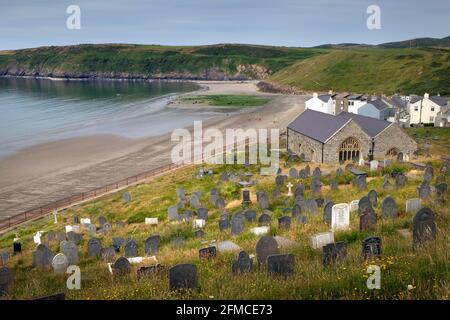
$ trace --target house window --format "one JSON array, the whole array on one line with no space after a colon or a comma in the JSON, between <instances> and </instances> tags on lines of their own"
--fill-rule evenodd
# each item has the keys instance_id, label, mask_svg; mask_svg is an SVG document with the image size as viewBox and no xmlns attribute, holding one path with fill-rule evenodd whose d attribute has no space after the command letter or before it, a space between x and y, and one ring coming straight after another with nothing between
<instances>
[{"instance_id":1,"label":"house window","mask_svg":"<svg viewBox=\"0 0 450 320\"><path fill-rule=\"evenodd\" d=\"M434 122L434 118L435 117L431 116L429 122Z\"/></svg>"},{"instance_id":2,"label":"house window","mask_svg":"<svg viewBox=\"0 0 450 320\"><path fill-rule=\"evenodd\" d=\"M431 111L435 111L435 108L433 107L431 107Z\"/></svg>"},{"instance_id":3,"label":"house window","mask_svg":"<svg viewBox=\"0 0 450 320\"><path fill-rule=\"evenodd\" d=\"M418 107L416 105L414 108L414 111L418 111Z\"/></svg>"}]
</instances>

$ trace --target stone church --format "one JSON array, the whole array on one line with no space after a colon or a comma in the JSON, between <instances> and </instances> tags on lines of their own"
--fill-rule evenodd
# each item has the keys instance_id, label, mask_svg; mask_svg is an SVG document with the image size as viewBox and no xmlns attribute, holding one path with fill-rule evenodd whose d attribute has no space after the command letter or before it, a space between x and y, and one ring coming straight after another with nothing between
<instances>
[{"instance_id":1,"label":"stone church","mask_svg":"<svg viewBox=\"0 0 450 320\"><path fill-rule=\"evenodd\" d=\"M417 148L417 143L402 130L397 124L386 121L346 112L341 112L338 116L307 109L287 126L287 148L298 155L316 163L329 163L333 164L362 158L366 160L377 159L381 160L389 157L393 157L400 153L411 156Z\"/></svg>"}]
</instances>

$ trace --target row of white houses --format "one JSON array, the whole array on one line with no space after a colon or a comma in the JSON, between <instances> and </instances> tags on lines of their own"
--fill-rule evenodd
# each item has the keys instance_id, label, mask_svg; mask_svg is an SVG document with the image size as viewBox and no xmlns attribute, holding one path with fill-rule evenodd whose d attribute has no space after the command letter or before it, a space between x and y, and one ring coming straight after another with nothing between
<instances>
[{"instance_id":1,"label":"row of white houses","mask_svg":"<svg viewBox=\"0 0 450 320\"><path fill-rule=\"evenodd\" d=\"M348 94L338 94L330 92L327 94L319 95L315 92L312 98L306 101L305 108L329 114L336 115L343 111L383 120L400 122L406 125L429 124L433 124L436 126L450 126L450 113L446 99L440 96L430 96L426 92L423 97L419 96L395 96L390 99L383 97L374 97L362 95Z\"/></svg>"}]
</instances>

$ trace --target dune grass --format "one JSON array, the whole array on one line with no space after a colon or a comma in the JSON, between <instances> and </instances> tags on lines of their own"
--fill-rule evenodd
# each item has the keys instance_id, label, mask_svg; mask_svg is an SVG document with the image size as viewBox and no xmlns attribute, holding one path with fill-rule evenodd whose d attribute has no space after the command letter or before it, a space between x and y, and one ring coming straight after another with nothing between
<instances>
[{"instance_id":1,"label":"dune grass","mask_svg":"<svg viewBox=\"0 0 450 320\"><path fill-rule=\"evenodd\" d=\"M210 106L241 107L246 107L261 106L267 103L270 100L267 98L258 96L250 95L236 95L222 94L220 95L203 95L191 96L183 98L183 102L184 101L195 104L205 104Z\"/></svg>"}]
</instances>

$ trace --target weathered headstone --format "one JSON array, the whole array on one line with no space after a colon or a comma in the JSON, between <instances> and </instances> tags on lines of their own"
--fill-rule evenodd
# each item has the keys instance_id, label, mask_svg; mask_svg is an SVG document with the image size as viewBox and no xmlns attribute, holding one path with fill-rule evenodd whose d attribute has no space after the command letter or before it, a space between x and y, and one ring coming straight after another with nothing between
<instances>
[{"instance_id":1,"label":"weathered headstone","mask_svg":"<svg viewBox=\"0 0 450 320\"><path fill-rule=\"evenodd\" d=\"M376 206L377 204L378 196L378 192L377 194L376 190L373 189L369 191L368 196L370 203L372 206Z\"/></svg>"},{"instance_id":2,"label":"weathered headstone","mask_svg":"<svg viewBox=\"0 0 450 320\"><path fill-rule=\"evenodd\" d=\"M413 247L416 248L422 246L428 242L436 240L436 229L435 216L434 212L430 209L426 207L424 207L417 212L413 219Z\"/></svg>"},{"instance_id":3,"label":"weathered headstone","mask_svg":"<svg viewBox=\"0 0 450 320\"><path fill-rule=\"evenodd\" d=\"M265 265L267 261L267 257L271 255L274 255L279 253L279 246L277 242L273 237L269 236L262 236L258 241L256 245L256 249L257 259L259 264Z\"/></svg>"},{"instance_id":4,"label":"weathered headstone","mask_svg":"<svg viewBox=\"0 0 450 320\"><path fill-rule=\"evenodd\" d=\"M132 200L131 194L129 192L125 192L123 195L123 199L126 203L130 203Z\"/></svg>"},{"instance_id":5,"label":"weathered headstone","mask_svg":"<svg viewBox=\"0 0 450 320\"><path fill-rule=\"evenodd\" d=\"M102 229L103 234L107 234L105 235L111 234L112 230L112 227L110 223L107 222L103 224Z\"/></svg>"},{"instance_id":6,"label":"weathered headstone","mask_svg":"<svg viewBox=\"0 0 450 320\"><path fill-rule=\"evenodd\" d=\"M372 160L372 162L371 160L369 164L370 166L370 171L377 171L378 169L378 164L379 164L377 160Z\"/></svg>"},{"instance_id":7,"label":"weathered headstone","mask_svg":"<svg viewBox=\"0 0 450 320\"><path fill-rule=\"evenodd\" d=\"M331 228L334 230L344 230L349 228L350 220L350 212L349 205L345 203L339 203L341 204L336 204L332 207L332 211Z\"/></svg>"},{"instance_id":8,"label":"weathered headstone","mask_svg":"<svg viewBox=\"0 0 450 320\"><path fill-rule=\"evenodd\" d=\"M70 265L74 265L78 263L78 248L76 244L76 243L69 241L62 241L60 244L60 251L67 257L69 264Z\"/></svg>"},{"instance_id":9,"label":"weathered headstone","mask_svg":"<svg viewBox=\"0 0 450 320\"><path fill-rule=\"evenodd\" d=\"M32 265L35 267L45 268L46 267L50 267L54 256L54 254L47 246L43 244L39 244L36 249L33 253L33 260Z\"/></svg>"},{"instance_id":10,"label":"weathered headstone","mask_svg":"<svg viewBox=\"0 0 450 320\"><path fill-rule=\"evenodd\" d=\"M311 246L313 249L317 249L321 248L327 244L332 243L334 243L334 233L332 232L322 232L324 233L319 233L312 236L311 236L310 240L311 242Z\"/></svg>"},{"instance_id":11,"label":"weathered headstone","mask_svg":"<svg viewBox=\"0 0 450 320\"><path fill-rule=\"evenodd\" d=\"M120 274L118 275L124 274L129 272L131 267L130 263L128 259L124 257L119 257L115 262L113 266L114 272L116 274Z\"/></svg>"},{"instance_id":12,"label":"weathered headstone","mask_svg":"<svg viewBox=\"0 0 450 320\"><path fill-rule=\"evenodd\" d=\"M199 258L202 259L210 259L216 257L217 253L217 250L215 246L211 246L209 247L203 248L199 250Z\"/></svg>"},{"instance_id":13,"label":"weathered headstone","mask_svg":"<svg viewBox=\"0 0 450 320\"><path fill-rule=\"evenodd\" d=\"M269 275L291 276L294 272L295 264L294 254L275 254L267 256L267 268Z\"/></svg>"},{"instance_id":14,"label":"weathered headstone","mask_svg":"<svg viewBox=\"0 0 450 320\"><path fill-rule=\"evenodd\" d=\"M171 243L170 243L172 247L177 248L184 246L185 242L185 238L183 237L174 237L171 241Z\"/></svg>"},{"instance_id":15,"label":"weathered headstone","mask_svg":"<svg viewBox=\"0 0 450 320\"><path fill-rule=\"evenodd\" d=\"M431 189L428 183L424 182L416 189L418 190L419 198L423 200L427 200L430 195L431 191Z\"/></svg>"},{"instance_id":16,"label":"weathered headstone","mask_svg":"<svg viewBox=\"0 0 450 320\"><path fill-rule=\"evenodd\" d=\"M318 213L318 209L317 202L313 199L310 199L306 200L305 204L307 212L313 215L316 215Z\"/></svg>"},{"instance_id":17,"label":"weathered headstone","mask_svg":"<svg viewBox=\"0 0 450 320\"><path fill-rule=\"evenodd\" d=\"M291 225L291 217L287 216L283 216L278 219L279 228L282 229L289 229Z\"/></svg>"},{"instance_id":18,"label":"weathered headstone","mask_svg":"<svg viewBox=\"0 0 450 320\"><path fill-rule=\"evenodd\" d=\"M269 201L267 196L265 192L261 192L259 193L258 202L260 206L263 210L268 208L269 206Z\"/></svg>"},{"instance_id":19,"label":"weathered headstone","mask_svg":"<svg viewBox=\"0 0 450 320\"><path fill-rule=\"evenodd\" d=\"M198 194L195 193L191 195L190 200L190 205L192 208L199 209L201 206L200 199L198 195Z\"/></svg>"},{"instance_id":20,"label":"weathered headstone","mask_svg":"<svg viewBox=\"0 0 450 320\"><path fill-rule=\"evenodd\" d=\"M342 176L344 174L344 170L343 169L339 167L339 168L336 169L336 177Z\"/></svg>"},{"instance_id":21,"label":"weathered headstone","mask_svg":"<svg viewBox=\"0 0 450 320\"><path fill-rule=\"evenodd\" d=\"M225 207L225 202L223 198L222 197L218 197L216 200L215 204L215 208L217 209L221 209Z\"/></svg>"},{"instance_id":22,"label":"weathered headstone","mask_svg":"<svg viewBox=\"0 0 450 320\"><path fill-rule=\"evenodd\" d=\"M130 257L134 257L138 256L138 247L137 243L133 240L129 240L125 245L124 249L126 258Z\"/></svg>"},{"instance_id":23,"label":"weathered headstone","mask_svg":"<svg viewBox=\"0 0 450 320\"><path fill-rule=\"evenodd\" d=\"M444 182L442 183L440 183L435 186L436 194L438 198L439 199L444 200L446 197L448 189L448 185Z\"/></svg>"},{"instance_id":24,"label":"weathered headstone","mask_svg":"<svg viewBox=\"0 0 450 320\"><path fill-rule=\"evenodd\" d=\"M295 168L291 168L289 171L289 177L293 179L298 179L298 172Z\"/></svg>"},{"instance_id":25,"label":"weathered headstone","mask_svg":"<svg viewBox=\"0 0 450 320\"><path fill-rule=\"evenodd\" d=\"M149 237L148 237L145 242L145 253L148 255L154 255L158 252L159 248L160 241L161 239L160 235L153 235Z\"/></svg>"},{"instance_id":26,"label":"weathered headstone","mask_svg":"<svg viewBox=\"0 0 450 320\"><path fill-rule=\"evenodd\" d=\"M324 246L323 247L323 267L327 267L331 265L344 260L347 256L347 246L345 242L337 242L335 243L331 243Z\"/></svg>"},{"instance_id":27,"label":"weathered headstone","mask_svg":"<svg viewBox=\"0 0 450 320\"><path fill-rule=\"evenodd\" d=\"M239 235L243 233L244 229L245 221L245 217L244 215L240 213L237 213L233 215L231 222L231 234L234 235Z\"/></svg>"},{"instance_id":28,"label":"weathered headstone","mask_svg":"<svg viewBox=\"0 0 450 320\"><path fill-rule=\"evenodd\" d=\"M243 251L241 251L233 262L232 265L232 273L235 274L244 273L248 273L252 271L252 268L253 262L247 252Z\"/></svg>"},{"instance_id":29,"label":"weathered headstone","mask_svg":"<svg viewBox=\"0 0 450 320\"><path fill-rule=\"evenodd\" d=\"M383 198L381 209L381 214L384 219L395 218L397 218L398 215L397 210L397 205L395 201L392 197L389 196L384 199Z\"/></svg>"},{"instance_id":30,"label":"weathered headstone","mask_svg":"<svg viewBox=\"0 0 450 320\"><path fill-rule=\"evenodd\" d=\"M197 290L197 266L190 264L179 264L169 269L169 287L170 291L183 290Z\"/></svg>"},{"instance_id":31,"label":"weathered headstone","mask_svg":"<svg viewBox=\"0 0 450 320\"><path fill-rule=\"evenodd\" d=\"M194 236L197 238L201 238L205 236L205 232L203 230L199 229L200 230L195 230L194 232Z\"/></svg>"},{"instance_id":32,"label":"weathered headstone","mask_svg":"<svg viewBox=\"0 0 450 320\"><path fill-rule=\"evenodd\" d=\"M99 224L101 227L106 223L109 221L103 216L100 216L98 220Z\"/></svg>"},{"instance_id":33,"label":"weathered headstone","mask_svg":"<svg viewBox=\"0 0 450 320\"><path fill-rule=\"evenodd\" d=\"M314 178L311 183L311 190L314 196L320 194L321 190L321 186L322 186L321 182L318 178Z\"/></svg>"},{"instance_id":34,"label":"weathered headstone","mask_svg":"<svg viewBox=\"0 0 450 320\"><path fill-rule=\"evenodd\" d=\"M83 234L72 232L74 231L71 231L66 234L67 240L74 243L78 245L79 244L81 243L83 236Z\"/></svg>"},{"instance_id":35,"label":"weathered headstone","mask_svg":"<svg viewBox=\"0 0 450 320\"><path fill-rule=\"evenodd\" d=\"M398 173L395 178L396 187L399 188L401 188L405 186L407 182L407 177L402 173Z\"/></svg>"},{"instance_id":36,"label":"weathered headstone","mask_svg":"<svg viewBox=\"0 0 450 320\"><path fill-rule=\"evenodd\" d=\"M55 274L63 274L66 272L68 265L69 267L69 262L67 258L64 254L60 253L57 253L52 260L52 266Z\"/></svg>"},{"instance_id":37,"label":"weathered headstone","mask_svg":"<svg viewBox=\"0 0 450 320\"><path fill-rule=\"evenodd\" d=\"M180 187L176 189L176 193L179 200L184 200L186 197L184 188Z\"/></svg>"},{"instance_id":38,"label":"weathered headstone","mask_svg":"<svg viewBox=\"0 0 450 320\"><path fill-rule=\"evenodd\" d=\"M326 224L331 226L332 218L332 207L334 206L334 202L332 201L328 201L325 205L323 211L323 217L324 221Z\"/></svg>"},{"instance_id":39,"label":"weathered headstone","mask_svg":"<svg viewBox=\"0 0 450 320\"><path fill-rule=\"evenodd\" d=\"M360 213L367 208L372 206L372 204L369 197L368 196L364 196L359 200L358 205L358 214L362 214Z\"/></svg>"},{"instance_id":40,"label":"weathered headstone","mask_svg":"<svg viewBox=\"0 0 450 320\"><path fill-rule=\"evenodd\" d=\"M321 175L321 171L319 167L316 167L313 172L313 178L320 179Z\"/></svg>"},{"instance_id":41,"label":"weathered headstone","mask_svg":"<svg viewBox=\"0 0 450 320\"><path fill-rule=\"evenodd\" d=\"M124 246L125 242L125 239L122 237L115 237L113 238L112 239L112 245L116 248L116 252L119 252L121 247Z\"/></svg>"},{"instance_id":42,"label":"weathered headstone","mask_svg":"<svg viewBox=\"0 0 450 320\"><path fill-rule=\"evenodd\" d=\"M21 253L22 249L22 244L19 242L15 241L13 244L13 254L15 255Z\"/></svg>"},{"instance_id":43,"label":"weathered headstone","mask_svg":"<svg viewBox=\"0 0 450 320\"><path fill-rule=\"evenodd\" d=\"M277 186L283 186L285 182L286 178L286 176L284 175L277 175L275 181Z\"/></svg>"},{"instance_id":44,"label":"weathered headstone","mask_svg":"<svg viewBox=\"0 0 450 320\"><path fill-rule=\"evenodd\" d=\"M371 236L373 237L368 237L363 240L362 245L362 255L365 260L376 258L380 257L382 252L381 251L381 238L377 236Z\"/></svg>"},{"instance_id":45,"label":"weathered headstone","mask_svg":"<svg viewBox=\"0 0 450 320\"><path fill-rule=\"evenodd\" d=\"M293 206L292 211L292 216L295 217L300 216L302 211L300 205L297 204Z\"/></svg>"},{"instance_id":46,"label":"weathered headstone","mask_svg":"<svg viewBox=\"0 0 450 320\"><path fill-rule=\"evenodd\" d=\"M430 183L433 177L433 173L434 171L432 166L427 165L424 171L423 182L424 182L428 184Z\"/></svg>"},{"instance_id":47,"label":"weathered headstone","mask_svg":"<svg viewBox=\"0 0 450 320\"><path fill-rule=\"evenodd\" d=\"M158 263L159 264L148 266L140 267L137 272L137 276L138 280L143 279L141 278L152 276L150 275L155 275L165 270L166 269L165 266L162 265Z\"/></svg>"},{"instance_id":48,"label":"weathered headstone","mask_svg":"<svg viewBox=\"0 0 450 320\"><path fill-rule=\"evenodd\" d=\"M263 226L270 225L271 221L271 216L267 214L263 213L259 218L258 220L258 224L259 226Z\"/></svg>"},{"instance_id":49,"label":"weathered headstone","mask_svg":"<svg viewBox=\"0 0 450 320\"><path fill-rule=\"evenodd\" d=\"M248 222L252 222L256 220L256 211L254 210L246 210L244 213L245 218Z\"/></svg>"},{"instance_id":50,"label":"weathered headstone","mask_svg":"<svg viewBox=\"0 0 450 320\"><path fill-rule=\"evenodd\" d=\"M8 294L9 293L9 289L12 285L14 277L10 269L9 268L0 266L0 297Z\"/></svg>"},{"instance_id":51,"label":"weathered headstone","mask_svg":"<svg viewBox=\"0 0 450 320\"><path fill-rule=\"evenodd\" d=\"M197 218L199 219L208 220L208 209L202 207L197 210Z\"/></svg>"},{"instance_id":52,"label":"weathered headstone","mask_svg":"<svg viewBox=\"0 0 450 320\"><path fill-rule=\"evenodd\" d=\"M294 193L294 197L298 197L299 196L304 197L305 189L305 187L303 183L301 183L297 185L295 190Z\"/></svg>"},{"instance_id":53,"label":"weathered headstone","mask_svg":"<svg viewBox=\"0 0 450 320\"><path fill-rule=\"evenodd\" d=\"M88 242L88 256L91 257L99 257L101 252L102 246L100 239L96 238L90 238Z\"/></svg>"},{"instance_id":54,"label":"weathered headstone","mask_svg":"<svg viewBox=\"0 0 450 320\"><path fill-rule=\"evenodd\" d=\"M337 181L336 180L332 180L330 184L330 189L333 191L335 191L339 189L339 185Z\"/></svg>"},{"instance_id":55,"label":"weathered headstone","mask_svg":"<svg viewBox=\"0 0 450 320\"><path fill-rule=\"evenodd\" d=\"M221 219L220 217L218 224L219 222L219 230L222 231L226 229L230 228L230 222L228 218L229 217L222 217Z\"/></svg>"},{"instance_id":56,"label":"weathered headstone","mask_svg":"<svg viewBox=\"0 0 450 320\"><path fill-rule=\"evenodd\" d=\"M177 205L173 205L168 208L168 219L171 220L179 220L178 207Z\"/></svg>"},{"instance_id":57,"label":"weathered headstone","mask_svg":"<svg viewBox=\"0 0 450 320\"><path fill-rule=\"evenodd\" d=\"M361 211L359 216L360 220L360 231L362 231L373 230L375 227L377 222L377 218L374 210L371 206L367 206L369 207L366 207Z\"/></svg>"},{"instance_id":58,"label":"weathered headstone","mask_svg":"<svg viewBox=\"0 0 450 320\"><path fill-rule=\"evenodd\" d=\"M112 263L115 261L116 257L116 252L115 247L111 246L104 248L101 249L100 254L103 261L108 263Z\"/></svg>"},{"instance_id":59,"label":"weathered headstone","mask_svg":"<svg viewBox=\"0 0 450 320\"><path fill-rule=\"evenodd\" d=\"M415 212L417 212L421 207L421 202L420 198L410 198L412 199L407 199L405 204L406 208L405 209L406 213Z\"/></svg>"}]
</instances>

